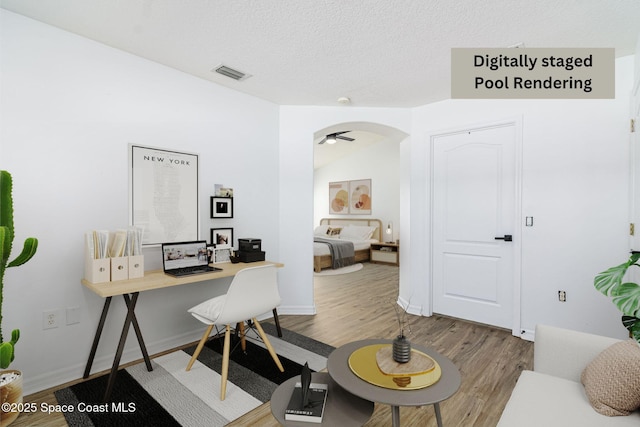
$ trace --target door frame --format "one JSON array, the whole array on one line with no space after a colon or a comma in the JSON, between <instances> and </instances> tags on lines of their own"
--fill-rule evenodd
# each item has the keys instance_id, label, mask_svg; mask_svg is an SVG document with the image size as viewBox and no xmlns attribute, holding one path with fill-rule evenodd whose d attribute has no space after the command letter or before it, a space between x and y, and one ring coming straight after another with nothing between
<instances>
[{"instance_id":1,"label":"door frame","mask_svg":"<svg viewBox=\"0 0 640 427\"><path fill-rule=\"evenodd\" d=\"M433 315L433 269L434 247L433 233L434 221L434 190L433 185L434 179L434 138L465 132L475 131L497 127L510 126L515 126L515 158L514 185L515 189L514 200L514 214L513 247L514 251L513 268L513 304L512 335L524 337L525 332L521 328L522 243L524 220L522 216L522 170L523 116L512 116L501 119L457 126L456 127L428 132L429 147L427 163L429 172L429 194L427 198L429 202L429 223L426 228L428 235L426 239L429 245L429 257L428 261L429 269L428 291L426 293L425 307L427 307L429 316Z\"/></svg>"}]
</instances>

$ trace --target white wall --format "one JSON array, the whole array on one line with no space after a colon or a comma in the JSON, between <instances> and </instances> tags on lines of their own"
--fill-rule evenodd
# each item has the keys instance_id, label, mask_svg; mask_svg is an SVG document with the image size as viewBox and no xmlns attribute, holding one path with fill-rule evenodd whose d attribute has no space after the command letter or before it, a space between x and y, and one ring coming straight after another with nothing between
<instances>
[{"instance_id":1,"label":"white wall","mask_svg":"<svg viewBox=\"0 0 640 427\"><path fill-rule=\"evenodd\" d=\"M337 160L321 168L316 169L314 175L314 227L323 218L341 216L329 214L329 193L328 186L329 182L362 179L372 179L372 215L349 215L354 218L363 217L380 219L385 227L390 220L394 225L394 242L399 234L400 186L400 156L399 141L385 139L379 142L346 157Z\"/></svg>"},{"instance_id":2,"label":"white wall","mask_svg":"<svg viewBox=\"0 0 640 427\"><path fill-rule=\"evenodd\" d=\"M186 151L200 154L200 190L201 238L208 238L210 228L231 226L235 229L234 237L261 237L268 257L279 259L278 228L279 209L278 198L278 106L259 100L14 14L1 10L1 90L0 166L13 174L17 255L25 236L38 236L40 243L38 253L27 265L7 270L5 279L3 321L5 338L16 327L23 333L16 349L17 359L11 366L25 372L25 394L81 377L104 300L79 284L83 274L83 232L94 228L115 230L128 224L128 180L127 155L129 143ZM150 354L198 339L202 332L202 325L185 312L189 307L226 290L227 279L175 289L158 290L140 295L137 314ZM124 319L123 298L114 298L93 370L109 369ZM234 219L215 220L209 219L209 199L216 184L224 184L235 189ZM42 330L42 311L62 309L63 327ZM141 357L134 334L130 332L123 362ZM64 325L64 309L77 306L81 308L80 324ZM159 250L145 250L147 269L160 268Z\"/></svg>"},{"instance_id":3,"label":"white wall","mask_svg":"<svg viewBox=\"0 0 640 427\"><path fill-rule=\"evenodd\" d=\"M608 299L594 289L593 278L599 272L625 261L628 257L629 101L633 71L633 56L616 60L616 100L450 100L414 109L412 137L412 172L411 193L412 201L422 200L412 204L411 228L413 236L426 236L422 239L414 239L413 255L425 261L422 265L416 261L413 276L427 278L423 283L428 289L428 263L430 259L427 230L429 221L428 190L429 162L428 135L432 131L518 116L523 119L522 230L522 329L532 331L539 322L602 334L624 337L625 331L620 324L619 312ZM567 303L558 302L557 290L567 290ZM534 227L524 227L525 216L534 216ZM430 293L425 294L425 305L430 304Z\"/></svg>"}]
</instances>

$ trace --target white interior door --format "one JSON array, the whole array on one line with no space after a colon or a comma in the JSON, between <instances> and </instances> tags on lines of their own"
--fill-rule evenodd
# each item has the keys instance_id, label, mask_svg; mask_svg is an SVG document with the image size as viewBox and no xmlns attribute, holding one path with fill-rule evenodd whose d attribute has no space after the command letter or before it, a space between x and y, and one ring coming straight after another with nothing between
<instances>
[{"instance_id":1,"label":"white interior door","mask_svg":"<svg viewBox=\"0 0 640 427\"><path fill-rule=\"evenodd\" d=\"M631 191L630 195L631 203L631 223L635 225L636 230L632 235L630 246L632 250L640 250L640 49L640 36L639 36L636 50L634 72L634 82L632 90L630 108L631 123L630 126L630 149L632 157L631 169Z\"/></svg>"},{"instance_id":2,"label":"white interior door","mask_svg":"<svg viewBox=\"0 0 640 427\"><path fill-rule=\"evenodd\" d=\"M630 150L632 161L630 167L630 222L634 230L630 234L630 249L633 251L640 251L640 35L636 47L634 73L634 84L632 89L630 114L631 118L630 131ZM634 282L640 281L640 272L635 269L629 269L629 279Z\"/></svg>"},{"instance_id":3,"label":"white interior door","mask_svg":"<svg viewBox=\"0 0 640 427\"><path fill-rule=\"evenodd\" d=\"M432 258L432 299L434 312L510 329L514 328L514 317L516 312L514 308L514 288L519 285L514 273L519 234L516 228L516 145L517 141L516 124L512 122L503 125L475 128L460 132L432 136Z\"/></svg>"}]
</instances>

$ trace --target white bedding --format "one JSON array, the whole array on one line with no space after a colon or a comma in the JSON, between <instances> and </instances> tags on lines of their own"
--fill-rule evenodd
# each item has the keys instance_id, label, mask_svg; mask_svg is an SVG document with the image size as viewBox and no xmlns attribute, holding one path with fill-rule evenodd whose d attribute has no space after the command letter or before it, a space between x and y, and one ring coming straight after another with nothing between
<instances>
[{"instance_id":1,"label":"white bedding","mask_svg":"<svg viewBox=\"0 0 640 427\"><path fill-rule=\"evenodd\" d=\"M372 243L376 243L378 241L374 239L366 240L354 240L342 238L343 239L337 239L331 238L327 236L322 236L322 238L331 240L342 241L346 240L351 241L354 245L354 250L356 251L366 249L368 249ZM314 256L330 255L329 247L327 244L314 242Z\"/></svg>"}]
</instances>

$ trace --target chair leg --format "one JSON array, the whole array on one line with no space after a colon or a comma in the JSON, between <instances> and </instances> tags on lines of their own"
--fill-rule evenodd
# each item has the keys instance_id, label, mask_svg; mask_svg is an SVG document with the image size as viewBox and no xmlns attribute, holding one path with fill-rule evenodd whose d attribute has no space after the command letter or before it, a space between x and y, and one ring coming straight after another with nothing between
<instances>
[{"instance_id":1,"label":"chair leg","mask_svg":"<svg viewBox=\"0 0 640 427\"><path fill-rule=\"evenodd\" d=\"M226 325L225 337L224 342L221 379L220 399L224 400L226 396L226 387L227 383L229 362L230 344L230 326Z\"/></svg>"},{"instance_id":2,"label":"chair leg","mask_svg":"<svg viewBox=\"0 0 640 427\"><path fill-rule=\"evenodd\" d=\"M276 353L268 339L260 324L255 317L251 320L254 322L257 329L263 341L274 361L281 372L284 372L284 369Z\"/></svg>"},{"instance_id":3,"label":"chair leg","mask_svg":"<svg viewBox=\"0 0 640 427\"><path fill-rule=\"evenodd\" d=\"M237 326L239 333L239 337L241 341L241 348L244 353L246 353L246 344L245 331L245 327L244 322L238 322Z\"/></svg>"},{"instance_id":4,"label":"chair leg","mask_svg":"<svg viewBox=\"0 0 640 427\"><path fill-rule=\"evenodd\" d=\"M211 332L214 326L213 324L209 325L201 339L187 366L186 371L190 371L191 368L195 361L199 355Z\"/></svg>"}]
</instances>

